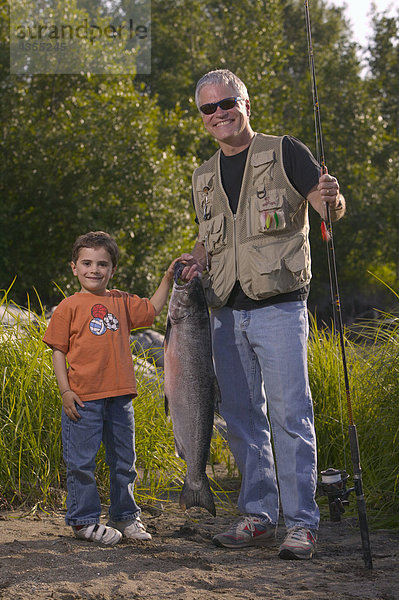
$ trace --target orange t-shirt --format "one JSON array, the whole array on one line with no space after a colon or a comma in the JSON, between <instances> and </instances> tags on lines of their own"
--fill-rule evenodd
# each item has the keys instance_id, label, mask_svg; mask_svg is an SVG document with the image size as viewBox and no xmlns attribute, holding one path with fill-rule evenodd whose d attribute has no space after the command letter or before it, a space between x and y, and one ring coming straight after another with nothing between
<instances>
[{"instance_id":1,"label":"orange t-shirt","mask_svg":"<svg viewBox=\"0 0 399 600\"><path fill-rule=\"evenodd\" d=\"M93 294L77 292L72 296L64 299L57 307L52 316L43 341L50 347L65 353L69 364L68 377L71 389L84 401L130 394L137 395L137 390L129 339L130 332L133 328L152 326L155 315L154 308L150 301L115 289L106 292L106 296L97 296Z\"/></svg>"}]
</instances>

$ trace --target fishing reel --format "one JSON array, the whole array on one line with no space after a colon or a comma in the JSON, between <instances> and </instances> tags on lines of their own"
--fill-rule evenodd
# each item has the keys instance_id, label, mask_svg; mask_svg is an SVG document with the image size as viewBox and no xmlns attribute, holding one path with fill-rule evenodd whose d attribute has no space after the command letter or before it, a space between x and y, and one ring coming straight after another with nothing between
<instances>
[{"instance_id":1,"label":"fishing reel","mask_svg":"<svg viewBox=\"0 0 399 600\"><path fill-rule=\"evenodd\" d=\"M355 489L353 488L346 489L346 482L349 476L345 470L338 470L331 468L321 472L322 477L321 482L318 482L318 490L320 494L328 497L330 516L330 521L337 522L341 521L341 516L345 511L345 507L349 505L348 496Z\"/></svg>"}]
</instances>

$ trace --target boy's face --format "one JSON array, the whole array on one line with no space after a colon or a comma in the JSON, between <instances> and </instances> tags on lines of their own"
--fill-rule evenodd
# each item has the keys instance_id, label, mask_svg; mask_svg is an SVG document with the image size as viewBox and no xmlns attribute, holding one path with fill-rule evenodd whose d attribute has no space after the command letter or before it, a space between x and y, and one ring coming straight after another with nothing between
<instances>
[{"instance_id":1,"label":"boy's face","mask_svg":"<svg viewBox=\"0 0 399 600\"><path fill-rule=\"evenodd\" d=\"M105 295L108 283L116 270L116 266L113 268L111 257L108 251L101 246L96 248L84 248L80 249L76 264L72 260L71 265L73 273L78 279L81 285L81 292L99 295Z\"/></svg>"}]
</instances>

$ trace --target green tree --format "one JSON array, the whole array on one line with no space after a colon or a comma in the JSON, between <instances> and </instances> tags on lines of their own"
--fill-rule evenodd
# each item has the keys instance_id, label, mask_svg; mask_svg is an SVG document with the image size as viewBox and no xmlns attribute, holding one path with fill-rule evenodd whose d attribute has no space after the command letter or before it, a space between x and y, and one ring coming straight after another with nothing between
<instances>
[{"instance_id":1,"label":"green tree","mask_svg":"<svg viewBox=\"0 0 399 600\"><path fill-rule=\"evenodd\" d=\"M229 0L152 0L152 72L150 76L36 75L28 77L10 76L7 63L7 28L2 29L0 61L0 106L6 116L3 129L3 160L0 167L3 205L0 242L0 268L2 288L18 273L15 289L21 302L25 291L35 285L47 303L52 298L52 279L68 290L71 280L65 265L73 239L84 230L103 228L114 234L121 247L123 260L115 283L148 296L169 258L191 247L195 233L190 203L191 173L198 162L207 159L215 150L216 144L204 130L193 99L197 79L208 70L224 67L233 70L246 82L252 102L252 121L254 129L278 135L290 132L315 150L313 113L303 0ZM337 175L348 202L347 217L334 227L340 285L350 302L368 289L367 269L398 263L395 235L397 228L395 205L398 173L397 128L398 66L397 21L375 16L375 35L370 50L370 72L364 80L356 47L342 12L321 0L311 2L312 29L326 158L330 172ZM329 295L326 254L319 233L319 217L312 215L313 282L312 305L320 306ZM0 10L7 15L6 2L0 0ZM126 10L130 0L122 1L119 9ZM114 10L114 3L105 3L107 10Z\"/></svg>"},{"instance_id":2,"label":"green tree","mask_svg":"<svg viewBox=\"0 0 399 600\"><path fill-rule=\"evenodd\" d=\"M6 276L5 286L17 273L18 279L13 290L21 300L25 290L35 286L42 298L47 302L52 279L66 289L71 280L67 267L72 241L81 233L91 229L104 229L114 235L121 246L123 258L116 281L138 293L149 293L163 269L184 244L185 236L189 234L189 175L194 163L178 159L171 147L161 150L157 144L157 124L161 119L161 112L154 100L136 90L130 78L106 78L70 76L34 76L29 80L12 78L8 79L8 95L12 100L3 134L8 157L1 167L6 199L1 217L2 239L1 273Z\"/></svg>"},{"instance_id":3,"label":"green tree","mask_svg":"<svg viewBox=\"0 0 399 600\"><path fill-rule=\"evenodd\" d=\"M399 153L399 108L398 104L399 92L399 17L389 17L384 13L374 12L372 21L374 33L369 49L370 58L369 65L370 72L366 82L369 96L374 99L377 109L377 118L380 128L380 134L378 140L373 149L372 162L378 174L378 184L373 191L370 215L370 227L378 243L378 250L374 259L374 266L392 263L396 276L399 280L398 215Z\"/></svg>"},{"instance_id":4,"label":"green tree","mask_svg":"<svg viewBox=\"0 0 399 600\"><path fill-rule=\"evenodd\" d=\"M91 229L105 229L115 236L121 248L122 259L115 283L142 295L151 293L164 269L175 256L192 243L189 180L194 163L190 156L180 160L171 143L164 139L159 145L160 125L165 118L155 99L150 97L132 76L109 77L86 75L40 75L18 76L10 74L3 63L0 100L6 118L2 130L3 161L0 167L3 207L1 216L0 259L1 287L6 288L17 274L17 280L13 287L14 298L23 304L26 300L25 292L34 286L44 302L51 303L59 297L52 280L68 292L73 280L68 267L71 245L78 234ZM3 30L2 48L7 48L6 34Z\"/></svg>"},{"instance_id":5,"label":"green tree","mask_svg":"<svg viewBox=\"0 0 399 600\"><path fill-rule=\"evenodd\" d=\"M338 177L343 192L347 199L348 210L345 218L334 226L335 245L339 278L344 300L344 317L350 318L364 295L367 268L370 264L370 253L364 251L364 240L370 232L365 203L376 181L376 174L370 159L373 147L382 132L376 119L376 106L370 99L363 81L358 47L351 40L351 33L344 19L342 9L327 8L325 2L311 2L312 35L325 156L329 171ZM291 124L292 130L312 149L316 150L314 127L309 108L312 103L310 73L305 29L297 27L304 15L302 3L293 1L286 3L285 28L287 40L291 40L291 57L285 79L289 82L289 92L283 119ZM320 218L311 210L311 234L313 269L313 279L310 306L326 317L329 313L323 307L330 303L329 280L327 265L327 253L320 235ZM289 110L290 98L294 98L294 111Z\"/></svg>"},{"instance_id":6,"label":"green tree","mask_svg":"<svg viewBox=\"0 0 399 600\"><path fill-rule=\"evenodd\" d=\"M151 91L156 94L159 104L168 109L179 103L183 122L179 131L179 138L184 143L175 142L182 154L185 148L202 160L208 158L215 150L215 144L198 126L200 119L192 100L196 82L203 73L214 68L226 67L237 73L246 82L251 98L253 128L275 134L290 133L299 138L315 151L315 141L311 86L303 2L299 0L287 0L276 2L220 2L181 0L177 3L153 2L154 38L152 78L147 83ZM370 224L363 210L364 200L376 183L375 169L370 161L371 149L381 137L382 130L376 118L376 106L370 99L361 76L361 64L342 10L331 7L321 0L315 0L311 5L312 33L323 128L325 153L330 171L338 176L349 205L347 217L336 226L336 247L340 275L349 297L360 287L370 263L370 254L364 257L363 239L368 236ZM326 253L320 235L319 216L312 214L313 273L312 300L313 306L323 298L329 303L329 288ZM165 136L174 135L170 128Z\"/></svg>"}]
</instances>

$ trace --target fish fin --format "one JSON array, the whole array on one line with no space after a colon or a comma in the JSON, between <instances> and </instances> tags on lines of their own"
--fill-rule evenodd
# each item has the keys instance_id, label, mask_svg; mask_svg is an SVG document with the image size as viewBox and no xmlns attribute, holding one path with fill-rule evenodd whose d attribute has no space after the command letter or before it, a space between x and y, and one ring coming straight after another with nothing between
<instances>
[{"instance_id":1,"label":"fish fin","mask_svg":"<svg viewBox=\"0 0 399 600\"><path fill-rule=\"evenodd\" d=\"M202 507L209 511L214 516L216 516L216 510L212 493L210 489L209 481L205 473L203 475L200 482L200 487L196 486L197 490L191 485L186 476L179 500L180 507L185 510L194 506Z\"/></svg>"},{"instance_id":2,"label":"fish fin","mask_svg":"<svg viewBox=\"0 0 399 600\"><path fill-rule=\"evenodd\" d=\"M176 456L180 457L181 459L185 460L185 456L184 449L179 444L175 437L174 439Z\"/></svg>"},{"instance_id":3,"label":"fish fin","mask_svg":"<svg viewBox=\"0 0 399 600\"><path fill-rule=\"evenodd\" d=\"M164 349L164 353L166 352L171 330L171 323L168 315L167 321L166 330L163 343ZM167 417L169 413L169 404L167 396L166 397L166 393L164 399L165 413Z\"/></svg>"},{"instance_id":4,"label":"fish fin","mask_svg":"<svg viewBox=\"0 0 399 600\"><path fill-rule=\"evenodd\" d=\"M215 376L213 385L214 389L214 409L219 415L221 400L221 394L218 382L216 377Z\"/></svg>"},{"instance_id":5,"label":"fish fin","mask_svg":"<svg viewBox=\"0 0 399 600\"><path fill-rule=\"evenodd\" d=\"M164 338L164 342L163 342L165 350L166 350L170 335L171 331L171 324L169 316L168 315L167 320L166 329Z\"/></svg>"},{"instance_id":6,"label":"fish fin","mask_svg":"<svg viewBox=\"0 0 399 600\"><path fill-rule=\"evenodd\" d=\"M164 397L164 401L165 413L167 417L169 413L169 404L167 396L165 395Z\"/></svg>"}]
</instances>

